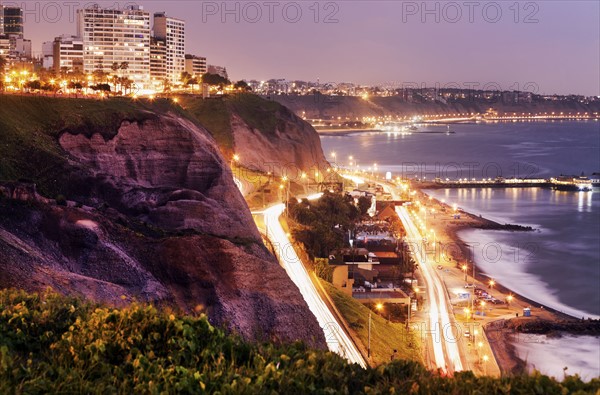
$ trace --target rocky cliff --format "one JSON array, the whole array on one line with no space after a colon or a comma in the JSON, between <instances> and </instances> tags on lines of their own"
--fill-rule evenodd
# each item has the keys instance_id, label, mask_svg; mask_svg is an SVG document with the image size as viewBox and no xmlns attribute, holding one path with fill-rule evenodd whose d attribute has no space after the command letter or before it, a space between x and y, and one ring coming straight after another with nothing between
<instances>
[{"instance_id":1,"label":"rocky cliff","mask_svg":"<svg viewBox=\"0 0 600 395\"><path fill-rule=\"evenodd\" d=\"M314 346L324 347L322 332L297 289L262 243L245 202L234 183L230 171L213 138L195 119L187 117L179 108L165 103L99 102L88 100L62 100L43 98L0 98L0 137L5 144L2 148L10 160L0 159L0 179L22 180L0 183L0 287L17 287L36 292L50 287L63 293L80 295L90 299L117 305L136 300L173 306L186 311L205 311L213 322L223 325L249 339L303 340ZM29 156L17 155L21 150L20 143L26 147ZM38 112L41 108L49 112L43 117Z\"/></svg>"},{"instance_id":2,"label":"rocky cliff","mask_svg":"<svg viewBox=\"0 0 600 395\"><path fill-rule=\"evenodd\" d=\"M201 123L207 123L207 128L215 136L226 157L237 153L240 157L240 166L266 173L270 172L276 175L286 174L293 178L303 171L313 175L315 170L324 171L329 165L322 151L320 139L317 133L310 124L304 121L291 111L277 102L262 99L257 96L248 94L240 94L229 97L204 100L197 98L188 98L183 100L183 105L188 111L196 116ZM218 118L220 122L213 122Z\"/></svg>"}]
</instances>

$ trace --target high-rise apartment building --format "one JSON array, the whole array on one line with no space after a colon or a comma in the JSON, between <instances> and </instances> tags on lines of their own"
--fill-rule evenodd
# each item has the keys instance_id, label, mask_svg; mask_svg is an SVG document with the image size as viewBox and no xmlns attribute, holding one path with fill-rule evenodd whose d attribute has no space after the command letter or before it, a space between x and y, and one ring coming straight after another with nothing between
<instances>
[{"instance_id":1,"label":"high-rise apartment building","mask_svg":"<svg viewBox=\"0 0 600 395\"><path fill-rule=\"evenodd\" d=\"M189 54L185 54L185 71L191 75L195 77L201 76L207 72L207 66L206 59L207 58Z\"/></svg>"},{"instance_id":2,"label":"high-rise apartment building","mask_svg":"<svg viewBox=\"0 0 600 395\"><path fill-rule=\"evenodd\" d=\"M162 85L167 76L166 69L166 49L165 42L161 40L155 38L151 38L150 53L150 75L154 85Z\"/></svg>"},{"instance_id":3,"label":"high-rise apartment building","mask_svg":"<svg viewBox=\"0 0 600 395\"><path fill-rule=\"evenodd\" d=\"M70 35L61 35L63 36L56 37L53 43L52 48L53 69L58 73L64 70L71 72L76 71L83 72L84 61L83 40L78 37Z\"/></svg>"},{"instance_id":4,"label":"high-rise apartment building","mask_svg":"<svg viewBox=\"0 0 600 395\"><path fill-rule=\"evenodd\" d=\"M154 39L165 42L166 52L166 77L173 83L180 83L181 75L185 70L185 21L179 19L166 16L164 12L154 13L154 23L153 27Z\"/></svg>"},{"instance_id":5,"label":"high-rise apartment building","mask_svg":"<svg viewBox=\"0 0 600 395\"><path fill-rule=\"evenodd\" d=\"M99 70L109 73L115 73L111 68L114 64L127 67L121 67L118 72L120 76L129 78L140 88L147 86L150 80L150 14L138 6L131 6L122 10L104 9L96 5L89 8L78 10L78 37L82 38L83 48L83 68L85 73L92 73Z\"/></svg>"},{"instance_id":6,"label":"high-rise apartment building","mask_svg":"<svg viewBox=\"0 0 600 395\"><path fill-rule=\"evenodd\" d=\"M4 33L4 7L0 2L0 35L1 37Z\"/></svg>"},{"instance_id":7,"label":"high-rise apartment building","mask_svg":"<svg viewBox=\"0 0 600 395\"><path fill-rule=\"evenodd\" d=\"M24 32L24 26L23 11L21 7L4 6L3 9L2 34L9 35L14 35L23 38Z\"/></svg>"}]
</instances>

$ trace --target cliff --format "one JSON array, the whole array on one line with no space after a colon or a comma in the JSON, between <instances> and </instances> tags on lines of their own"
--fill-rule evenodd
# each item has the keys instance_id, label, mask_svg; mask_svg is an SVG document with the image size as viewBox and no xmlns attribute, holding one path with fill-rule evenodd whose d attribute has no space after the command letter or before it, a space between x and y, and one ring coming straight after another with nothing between
<instances>
[{"instance_id":1,"label":"cliff","mask_svg":"<svg viewBox=\"0 0 600 395\"><path fill-rule=\"evenodd\" d=\"M288 174L291 178L297 178L298 173L305 171L312 175L316 169L325 170L329 165L322 151L320 139L317 133L311 126L288 109L277 102L266 100L252 94L237 94L223 98L213 98L206 100L190 96L181 98L182 106L197 118L214 136L226 157L231 157L234 153L240 156L240 165L246 168L276 175Z\"/></svg>"},{"instance_id":2,"label":"cliff","mask_svg":"<svg viewBox=\"0 0 600 395\"><path fill-rule=\"evenodd\" d=\"M119 99L103 101L0 96L0 180L5 180L0 187L0 287L15 287L38 292L49 287L64 294L73 294L112 305L120 305L136 300L170 306L189 312L206 312L212 321L251 339L303 340L314 347L324 347L323 333L291 280L264 246L244 200L235 185L229 169L214 139L198 121L167 100L150 102Z\"/></svg>"}]
</instances>

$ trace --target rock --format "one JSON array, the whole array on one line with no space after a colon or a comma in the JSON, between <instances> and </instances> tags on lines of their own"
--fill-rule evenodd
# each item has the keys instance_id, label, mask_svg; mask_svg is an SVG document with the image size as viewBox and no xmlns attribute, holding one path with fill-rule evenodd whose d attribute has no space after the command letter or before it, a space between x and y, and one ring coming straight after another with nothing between
<instances>
[{"instance_id":1,"label":"rock","mask_svg":"<svg viewBox=\"0 0 600 395\"><path fill-rule=\"evenodd\" d=\"M19 287L31 291L41 291L49 287L61 293L78 295L112 305L122 305L131 299L177 307L188 312L204 310L213 323L224 326L248 339L274 339L287 342L301 340L314 347L326 348L323 333L297 288L263 244L244 199L235 185L230 171L211 136L195 123L170 113L158 113L142 121L128 120L107 137L78 128L64 131L58 140L70 162L69 174L75 193L67 198L97 209L60 206L38 196L31 184L3 184L0 188L5 198L0 206L0 287Z\"/></svg>"},{"instance_id":2,"label":"rock","mask_svg":"<svg viewBox=\"0 0 600 395\"><path fill-rule=\"evenodd\" d=\"M311 177L316 169L322 173L330 166L323 154L319 136L312 126L283 107L276 115L279 121L276 127L274 136L267 136L262 132L251 127L238 115L234 113L231 116L231 126L233 134L235 151L242 154L240 161L241 165L247 168L256 170L266 173L270 172L275 175L286 175L292 179L299 180L302 172L307 172Z\"/></svg>"}]
</instances>

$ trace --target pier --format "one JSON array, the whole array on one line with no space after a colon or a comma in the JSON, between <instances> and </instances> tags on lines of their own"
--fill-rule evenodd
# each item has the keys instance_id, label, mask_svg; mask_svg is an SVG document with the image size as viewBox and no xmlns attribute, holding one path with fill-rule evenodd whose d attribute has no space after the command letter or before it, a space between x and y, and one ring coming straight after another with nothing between
<instances>
[{"instance_id":1,"label":"pier","mask_svg":"<svg viewBox=\"0 0 600 395\"><path fill-rule=\"evenodd\" d=\"M422 187L431 189L450 188L515 188L536 187L551 188L559 190L584 191L591 191L593 187L600 187L600 179L590 179L586 177L560 176L560 177L544 179L514 178L508 178L498 177L493 179L489 178L485 179L466 178L457 180L436 178L433 182L421 182Z\"/></svg>"}]
</instances>

